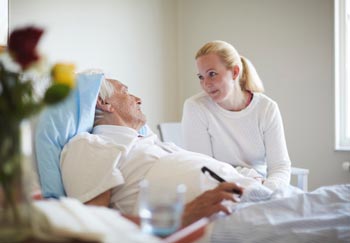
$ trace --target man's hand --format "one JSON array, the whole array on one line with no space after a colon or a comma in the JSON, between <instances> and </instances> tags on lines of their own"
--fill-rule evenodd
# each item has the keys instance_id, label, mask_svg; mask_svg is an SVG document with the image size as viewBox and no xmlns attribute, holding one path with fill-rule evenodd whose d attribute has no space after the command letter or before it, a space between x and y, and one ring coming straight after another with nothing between
<instances>
[{"instance_id":1,"label":"man's hand","mask_svg":"<svg viewBox=\"0 0 350 243\"><path fill-rule=\"evenodd\" d=\"M111 189L108 190L92 199L89 201L84 203L87 205L103 206L108 207L110 203L111 193Z\"/></svg>"},{"instance_id":2,"label":"man's hand","mask_svg":"<svg viewBox=\"0 0 350 243\"><path fill-rule=\"evenodd\" d=\"M221 211L227 214L230 214L230 211L223 205L220 203L224 200L229 200L235 202L235 200L232 193L234 189L242 193L243 193L243 188L240 187L233 183L224 182L219 184L216 188L207 191L203 193L189 203L185 205L185 207L182 219L182 225L186 226L204 217L209 217L212 215Z\"/></svg>"}]
</instances>

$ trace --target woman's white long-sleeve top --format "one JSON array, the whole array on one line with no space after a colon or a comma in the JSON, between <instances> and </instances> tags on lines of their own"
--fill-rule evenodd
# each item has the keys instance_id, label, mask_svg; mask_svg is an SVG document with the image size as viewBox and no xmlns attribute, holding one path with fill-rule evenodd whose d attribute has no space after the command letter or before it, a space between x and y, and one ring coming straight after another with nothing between
<instances>
[{"instance_id":1,"label":"woman's white long-sleeve top","mask_svg":"<svg viewBox=\"0 0 350 243\"><path fill-rule=\"evenodd\" d=\"M209 96L202 92L186 100L184 107L182 121L182 129L185 148L192 151L206 154L213 157L218 160L226 162L235 166L253 168L266 178L264 185L274 190L279 187L290 183L291 164L287 149L282 119L277 103L265 95L260 93L254 93L252 101L244 110L237 112L229 111L224 109L211 100Z\"/></svg>"}]
</instances>

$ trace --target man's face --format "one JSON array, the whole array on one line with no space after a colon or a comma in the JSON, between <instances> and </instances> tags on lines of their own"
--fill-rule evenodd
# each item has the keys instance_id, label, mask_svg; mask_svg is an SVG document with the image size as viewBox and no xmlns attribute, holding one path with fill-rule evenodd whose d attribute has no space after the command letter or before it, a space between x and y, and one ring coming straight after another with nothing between
<instances>
[{"instance_id":1,"label":"man's face","mask_svg":"<svg viewBox=\"0 0 350 243\"><path fill-rule=\"evenodd\" d=\"M115 114L119 117L124 124L120 124L133 128L137 130L141 128L145 124L146 120L145 116L142 112L140 107L142 102L141 103L141 99L131 94L129 94L127 86L116 80L108 79L115 88L115 91L112 97L105 99L114 109Z\"/></svg>"}]
</instances>

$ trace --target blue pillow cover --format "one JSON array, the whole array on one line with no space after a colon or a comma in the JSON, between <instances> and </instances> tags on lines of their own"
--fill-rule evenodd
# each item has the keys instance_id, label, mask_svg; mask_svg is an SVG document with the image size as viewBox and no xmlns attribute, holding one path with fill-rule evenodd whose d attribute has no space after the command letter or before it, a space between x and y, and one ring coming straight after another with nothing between
<instances>
[{"instance_id":1,"label":"blue pillow cover","mask_svg":"<svg viewBox=\"0 0 350 243\"><path fill-rule=\"evenodd\" d=\"M96 103L101 82L104 77L102 73L100 74L78 74L76 87L64 101L58 104L46 108L40 116L36 127L35 142L35 149L42 194L44 198L52 197L56 198L66 195L61 177L60 168L60 154L65 144L75 135L82 132L91 132L93 126Z\"/></svg>"}]
</instances>

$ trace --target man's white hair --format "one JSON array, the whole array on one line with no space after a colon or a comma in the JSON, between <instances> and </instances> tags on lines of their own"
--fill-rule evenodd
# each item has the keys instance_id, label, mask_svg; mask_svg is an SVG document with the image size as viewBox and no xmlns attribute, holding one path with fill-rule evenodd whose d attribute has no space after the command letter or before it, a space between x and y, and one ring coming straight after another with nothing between
<instances>
[{"instance_id":1,"label":"man's white hair","mask_svg":"<svg viewBox=\"0 0 350 243\"><path fill-rule=\"evenodd\" d=\"M99 94L99 97L103 100L104 100L111 97L114 93L115 92L115 88L112 84L111 81L104 77L101 83Z\"/></svg>"},{"instance_id":2,"label":"man's white hair","mask_svg":"<svg viewBox=\"0 0 350 243\"><path fill-rule=\"evenodd\" d=\"M83 72L83 73L88 74L103 74L103 78L102 79L98 96L104 101L105 101L105 99L112 97L115 91L115 87L114 87L111 82L113 81L107 79L104 72L100 70L96 69L91 69ZM95 110L94 126L98 125L99 121L103 120L104 118L104 112L101 110L97 108Z\"/></svg>"}]
</instances>

